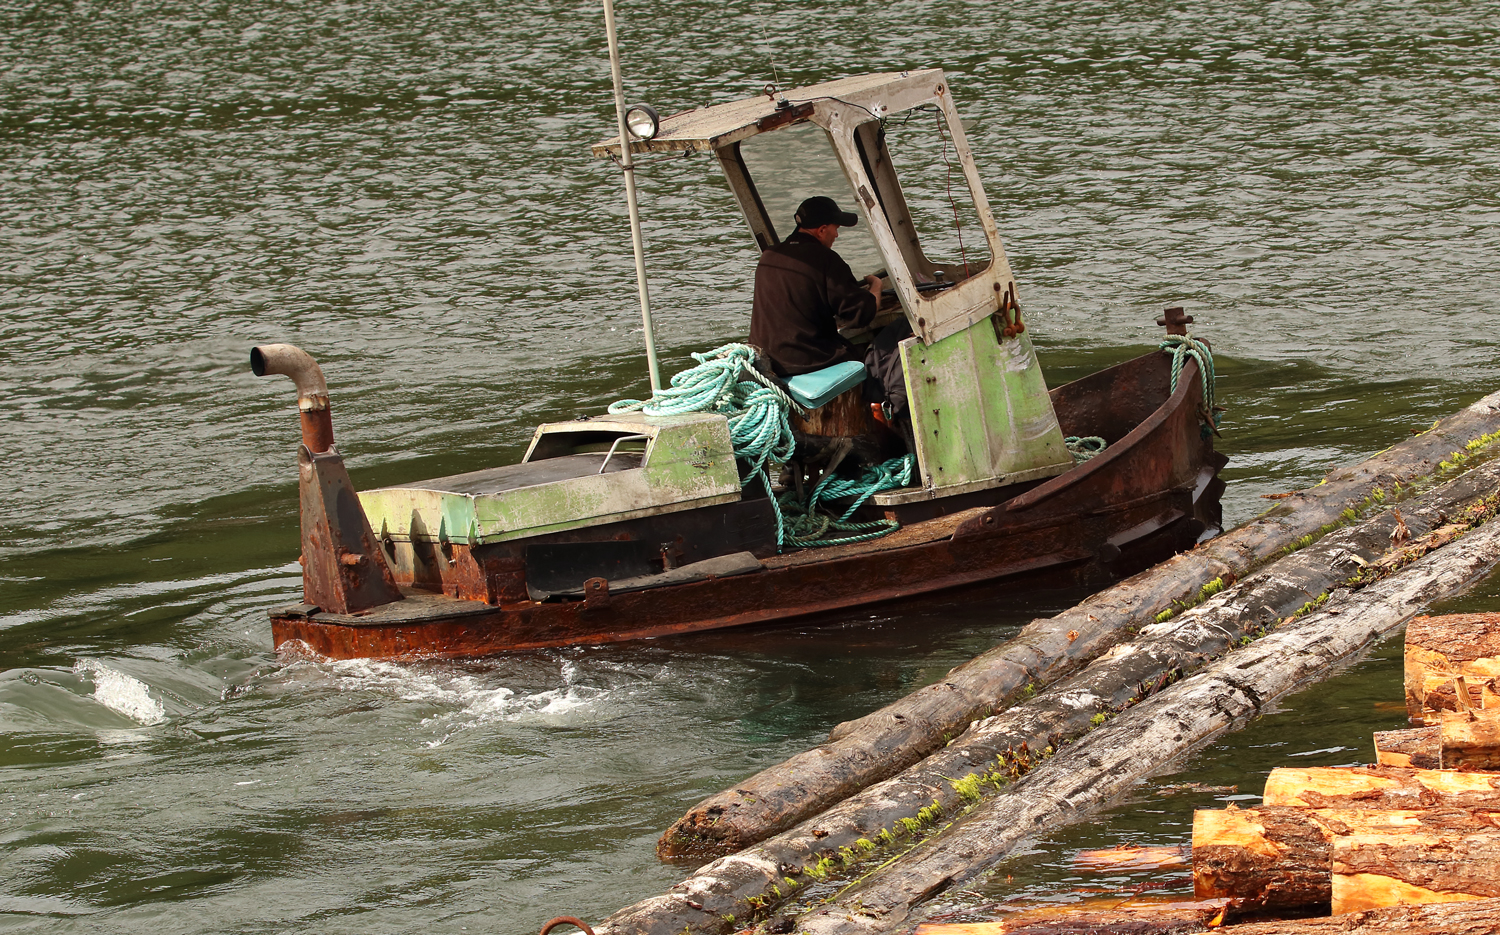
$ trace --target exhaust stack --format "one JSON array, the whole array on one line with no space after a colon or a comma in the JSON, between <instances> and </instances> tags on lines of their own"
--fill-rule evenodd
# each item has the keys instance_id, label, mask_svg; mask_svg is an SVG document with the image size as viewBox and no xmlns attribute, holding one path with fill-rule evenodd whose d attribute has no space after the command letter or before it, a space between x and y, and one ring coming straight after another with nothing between
<instances>
[{"instance_id":1,"label":"exhaust stack","mask_svg":"<svg viewBox=\"0 0 1500 935\"><path fill-rule=\"evenodd\" d=\"M288 343L253 347L250 354L251 368L255 376L286 375L296 384L303 440L298 451L301 540L305 603L330 614L356 614L403 598L357 497L340 454L335 450L326 381L317 362L306 352Z\"/></svg>"}]
</instances>

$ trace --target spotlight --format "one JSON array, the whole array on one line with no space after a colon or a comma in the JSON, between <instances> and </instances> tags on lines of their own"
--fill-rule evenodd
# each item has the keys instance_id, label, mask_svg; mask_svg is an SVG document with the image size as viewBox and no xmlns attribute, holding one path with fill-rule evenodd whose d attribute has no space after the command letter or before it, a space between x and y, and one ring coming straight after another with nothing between
<instances>
[{"instance_id":1,"label":"spotlight","mask_svg":"<svg viewBox=\"0 0 1500 935\"><path fill-rule=\"evenodd\" d=\"M633 105L627 110L625 119L628 130L636 138L642 140L649 140L655 137L659 131L660 123L660 118L657 112L649 105L642 103Z\"/></svg>"}]
</instances>

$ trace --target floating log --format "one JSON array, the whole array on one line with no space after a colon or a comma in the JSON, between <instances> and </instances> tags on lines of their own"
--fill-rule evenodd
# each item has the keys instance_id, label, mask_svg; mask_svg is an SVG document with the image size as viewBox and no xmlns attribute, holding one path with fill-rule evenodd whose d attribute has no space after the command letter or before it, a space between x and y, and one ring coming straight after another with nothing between
<instances>
[{"instance_id":1,"label":"floating log","mask_svg":"<svg viewBox=\"0 0 1500 935\"><path fill-rule=\"evenodd\" d=\"M1330 832L1321 818L1328 814L1302 808L1264 807L1252 809L1200 810L1195 812L1192 836L1194 894L1198 899L1224 897L1241 900L1247 909L1285 910L1330 905L1332 896L1330 873Z\"/></svg>"},{"instance_id":2,"label":"floating log","mask_svg":"<svg viewBox=\"0 0 1500 935\"><path fill-rule=\"evenodd\" d=\"M1424 769L1407 769L1378 766L1372 767L1277 768L1268 775L1262 802L1263 807L1411 809L1437 807L1481 808L1500 809L1500 774Z\"/></svg>"},{"instance_id":3,"label":"floating log","mask_svg":"<svg viewBox=\"0 0 1500 935\"><path fill-rule=\"evenodd\" d=\"M1465 433L1500 429L1499 392L1475 404L1428 433L1403 442L1352 469L1331 472L1323 483L1282 501L1258 519L1093 596L1054 618L1033 621L1014 639L952 670L945 678L871 714L833 727L827 742L746 779L694 806L659 838L658 852L663 858L737 851L785 830L865 788L890 777L945 744L972 721L1018 699L1024 689L1048 683L1080 667L1165 612L1201 599L1201 589L1213 580L1232 581L1244 576L1251 567L1345 519L1345 511L1366 503L1376 489L1388 490L1430 470L1432 464L1469 438ZM1311 600L1348 575L1357 560L1348 557L1321 566L1326 580L1289 581ZM1459 489L1494 491L1494 477L1483 469L1457 479L1450 499L1460 502ZM1374 555L1387 550L1390 529L1383 542Z\"/></svg>"},{"instance_id":4,"label":"floating log","mask_svg":"<svg viewBox=\"0 0 1500 935\"><path fill-rule=\"evenodd\" d=\"M1091 935L1095 933L1127 932L1136 935L1185 932L1194 935L1211 932L1215 935L1500 935L1500 899L1481 900L1422 905L1407 905L1318 918L1235 924L1214 928L1168 928L1180 923L1176 913L1165 914L1159 921L1152 911L1081 912L1074 914L1072 927L1048 928L1024 928L1025 919L963 924L924 924L917 927L912 935ZM1120 924L1139 926L1135 928L1109 928ZM1092 918L1100 921L1098 927L1088 927Z\"/></svg>"},{"instance_id":5,"label":"floating log","mask_svg":"<svg viewBox=\"0 0 1500 935\"><path fill-rule=\"evenodd\" d=\"M1190 860L1182 847L1174 845L1156 846L1127 846L1079 851L1074 858L1074 864L1078 869L1098 872L1173 868L1186 866Z\"/></svg>"},{"instance_id":6,"label":"floating log","mask_svg":"<svg viewBox=\"0 0 1500 935\"><path fill-rule=\"evenodd\" d=\"M941 749L896 776L862 790L818 815L757 845L707 864L666 894L623 909L607 920L620 931L711 932L727 930L724 917L742 918L751 911L748 899L767 900L809 881L808 871L830 856L840 864L863 853L882 833L901 834L904 823L952 814L968 806L981 792L1018 777L1051 745L1055 747L1092 729L1097 723L1174 679L1189 674L1249 635L1262 632L1318 596L1328 586L1360 570L1360 561L1388 546L1395 519L1387 512L1340 531L1265 568L1224 592L1166 622L1145 624L1134 641L1116 646L1075 675L1062 680L1024 704L978 722ZM1439 487L1406 504L1407 521L1420 533L1445 515L1457 515L1500 489L1500 463Z\"/></svg>"},{"instance_id":7,"label":"floating log","mask_svg":"<svg viewBox=\"0 0 1500 935\"><path fill-rule=\"evenodd\" d=\"M1377 764L1382 766L1418 768L1435 770L1441 767L1440 729L1435 726L1410 729L1375 732L1374 737Z\"/></svg>"},{"instance_id":8,"label":"floating log","mask_svg":"<svg viewBox=\"0 0 1500 935\"><path fill-rule=\"evenodd\" d=\"M1459 703L1454 680L1457 675L1465 677L1468 699L1467 708L1500 708L1500 613L1418 616L1408 626L1405 641L1405 695L1409 715L1413 724L1436 725L1441 711L1456 711L1465 706Z\"/></svg>"},{"instance_id":9,"label":"floating log","mask_svg":"<svg viewBox=\"0 0 1500 935\"><path fill-rule=\"evenodd\" d=\"M1386 817L1391 820L1386 824L1337 830L1331 842L1332 911L1335 915L1395 905L1415 905L1500 897L1500 813L1446 809L1416 811L1339 813Z\"/></svg>"},{"instance_id":10,"label":"floating log","mask_svg":"<svg viewBox=\"0 0 1500 935\"><path fill-rule=\"evenodd\" d=\"M1258 713L1270 699L1327 673L1337 662L1395 629L1434 600L1457 591L1486 574L1500 558L1500 524L1483 525L1456 542L1344 599L1330 599L1326 608L1286 624L1127 711L1046 761L1013 788L980 803L970 814L897 859L873 871L825 905L798 918L794 930L812 935L849 935L892 931L905 923L915 906L935 894L967 881L1006 856L1020 840L1077 819L1111 800L1164 764Z\"/></svg>"},{"instance_id":11,"label":"floating log","mask_svg":"<svg viewBox=\"0 0 1500 935\"><path fill-rule=\"evenodd\" d=\"M1211 921L1223 911L1222 904L1204 904L1190 908L1083 910L1067 908L1022 912L1002 920L972 923L923 923L914 929L911 935L1193 935L1207 931Z\"/></svg>"},{"instance_id":12,"label":"floating log","mask_svg":"<svg viewBox=\"0 0 1500 935\"><path fill-rule=\"evenodd\" d=\"M1446 769L1500 770L1500 709L1482 711L1467 709L1459 711L1441 711L1440 738L1442 767ZM1465 680L1461 678L1457 682L1461 689Z\"/></svg>"}]
</instances>

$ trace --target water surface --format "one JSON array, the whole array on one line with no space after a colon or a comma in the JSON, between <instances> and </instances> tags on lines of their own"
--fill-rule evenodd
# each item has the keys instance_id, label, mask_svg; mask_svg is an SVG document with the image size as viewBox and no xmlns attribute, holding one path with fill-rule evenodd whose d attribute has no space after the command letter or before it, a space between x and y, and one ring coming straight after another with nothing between
<instances>
[{"instance_id":1,"label":"water surface","mask_svg":"<svg viewBox=\"0 0 1500 935\"><path fill-rule=\"evenodd\" d=\"M289 384L248 375L249 345L288 340L314 352L330 378L337 438L361 487L475 469L517 458L537 421L569 418L645 388L632 266L617 171L586 152L613 127L600 13L593 4L142 2L0 4L0 610L0 928L52 932L530 932L559 912L596 918L680 879L652 856L654 836L695 800L820 739L830 726L907 692L1074 596L940 598L802 627L463 663L321 664L272 656L264 607L296 597L295 418ZM669 111L758 93L775 68L788 85L874 70L946 67L1000 225L1035 342L1054 385L1154 347L1161 307L1184 304L1217 351L1233 521L1257 514L1262 493L1302 487L1500 386L1493 321L1500 306L1500 4L1482 3L980 4L927 0L882 5L665 0L620 6L629 95ZM699 156L643 170L642 202L665 371L747 330L754 249L711 161ZM1366 743L1337 725L1311 721L1289 729L1297 750Z\"/></svg>"}]
</instances>

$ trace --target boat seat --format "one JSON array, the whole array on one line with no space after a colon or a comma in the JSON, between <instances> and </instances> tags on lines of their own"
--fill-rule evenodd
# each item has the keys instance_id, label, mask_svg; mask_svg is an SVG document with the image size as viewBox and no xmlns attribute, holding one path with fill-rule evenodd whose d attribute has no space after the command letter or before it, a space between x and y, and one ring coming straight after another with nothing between
<instances>
[{"instance_id":1,"label":"boat seat","mask_svg":"<svg viewBox=\"0 0 1500 935\"><path fill-rule=\"evenodd\" d=\"M865 380L867 371L863 363L856 361L846 361L816 371L791 377L785 381L789 394L798 404L809 410L817 409Z\"/></svg>"}]
</instances>

